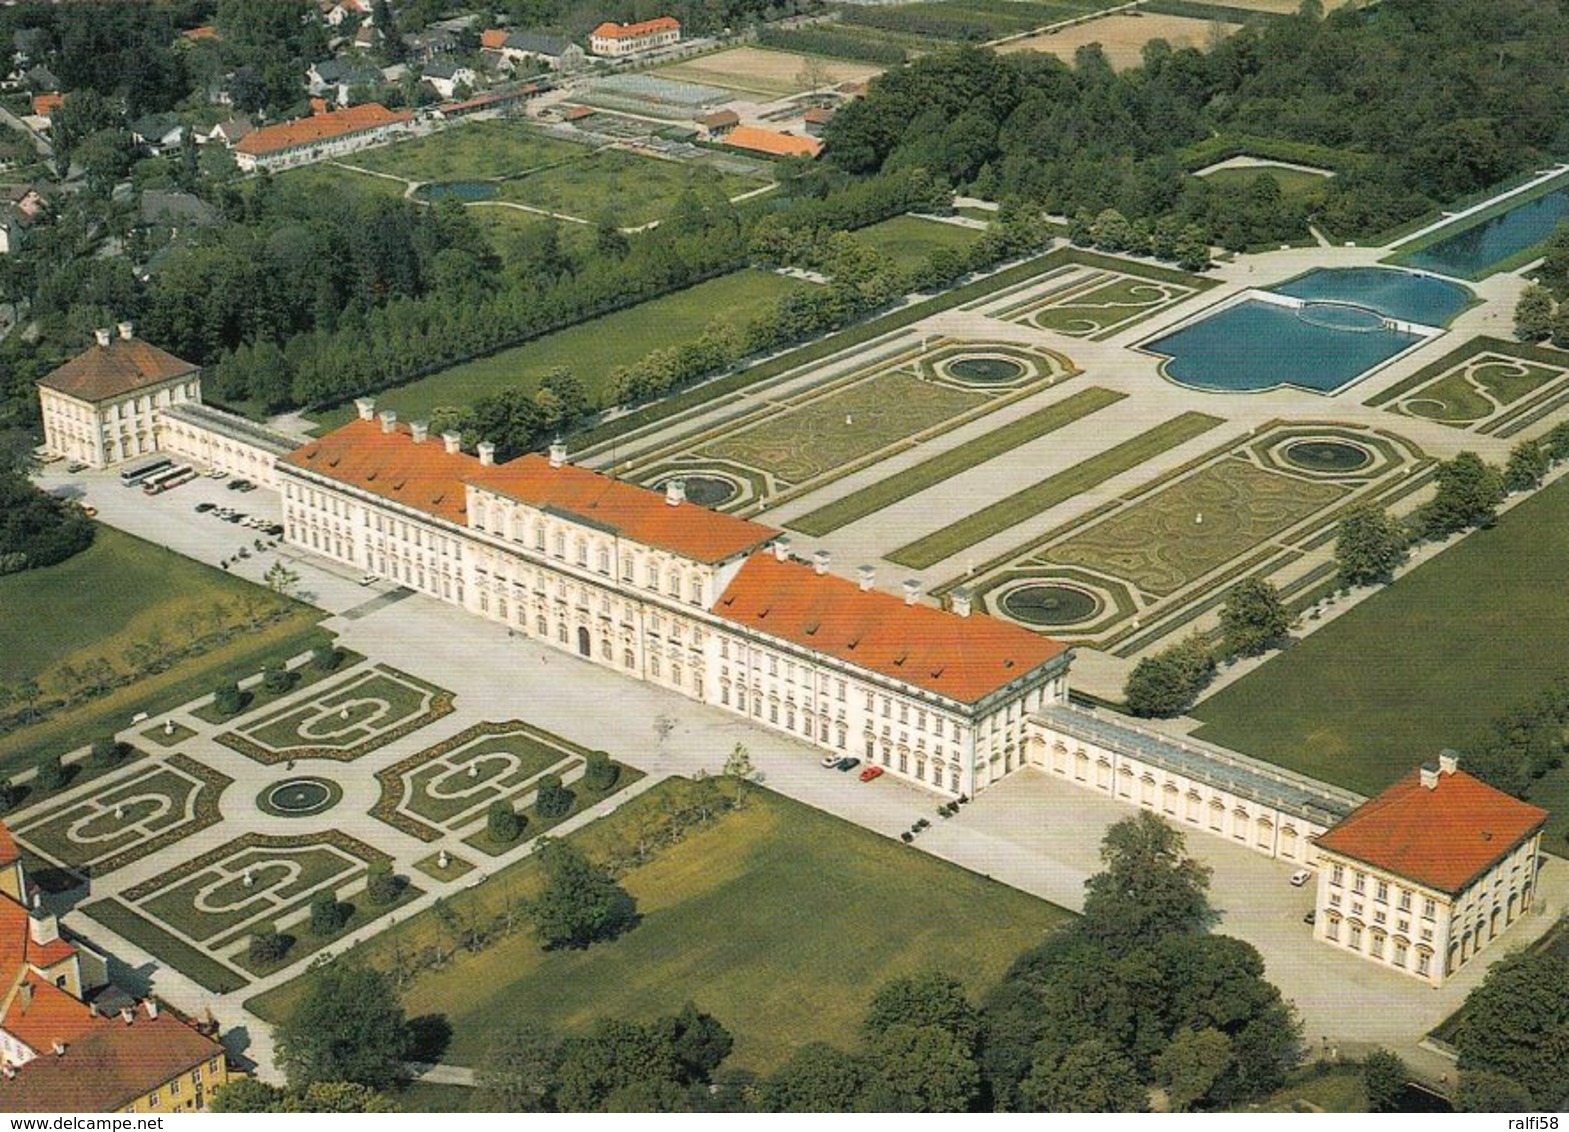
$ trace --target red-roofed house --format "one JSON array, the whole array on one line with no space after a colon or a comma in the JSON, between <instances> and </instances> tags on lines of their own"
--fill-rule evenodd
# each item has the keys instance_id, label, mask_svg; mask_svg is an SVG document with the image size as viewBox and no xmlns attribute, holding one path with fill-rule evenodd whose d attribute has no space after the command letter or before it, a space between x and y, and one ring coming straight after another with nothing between
<instances>
[{"instance_id":1,"label":"red-roofed house","mask_svg":"<svg viewBox=\"0 0 1569 1132\"><path fill-rule=\"evenodd\" d=\"M604 57L623 57L658 48L672 45L680 41L681 25L673 17L665 16L629 24L606 21L591 30L589 39L591 54Z\"/></svg>"},{"instance_id":2,"label":"red-roofed house","mask_svg":"<svg viewBox=\"0 0 1569 1132\"><path fill-rule=\"evenodd\" d=\"M364 104L256 129L241 139L233 148L237 165L246 173L259 168L278 169L330 158L383 142L407 129L413 117L408 111L392 111L377 103Z\"/></svg>"},{"instance_id":3,"label":"red-roofed house","mask_svg":"<svg viewBox=\"0 0 1569 1132\"><path fill-rule=\"evenodd\" d=\"M903 599L828 573L826 554L807 564L794 559L778 530L689 502L682 479L661 480L662 493L567 463L563 447L497 464L488 443L465 455L455 434L437 438L362 399L357 419L277 461L289 543L416 589L594 663L736 713L823 749L875 761L889 772L947 796L968 795L1023 765L1028 716L1046 702L1065 699L1068 653L1064 646L1011 623L938 609L920 601L916 583L907 583Z\"/></svg>"},{"instance_id":4,"label":"red-roofed house","mask_svg":"<svg viewBox=\"0 0 1569 1132\"><path fill-rule=\"evenodd\" d=\"M805 137L749 125L741 125L730 130L723 139L723 144L736 148L775 157L796 156L814 158L821 153L824 144L813 137Z\"/></svg>"},{"instance_id":5,"label":"red-roofed house","mask_svg":"<svg viewBox=\"0 0 1569 1132\"><path fill-rule=\"evenodd\" d=\"M1445 751L1437 769L1419 768L1359 807L1316 839L1320 861L1314 937L1438 986L1491 944L1532 905L1540 859L1540 839L1548 813L1498 790L1459 769L1456 755Z\"/></svg>"}]
</instances>

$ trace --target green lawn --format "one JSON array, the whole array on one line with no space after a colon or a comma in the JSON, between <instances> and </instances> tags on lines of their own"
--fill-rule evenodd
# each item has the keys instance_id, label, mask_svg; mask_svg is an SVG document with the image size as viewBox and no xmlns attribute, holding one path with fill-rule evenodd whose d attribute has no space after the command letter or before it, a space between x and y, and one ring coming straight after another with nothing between
<instances>
[{"instance_id":1,"label":"green lawn","mask_svg":"<svg viewBox=\"0 0 1569 1132\"><path fill-rule=\"evenodd\" d=\"M668 216L678 197L689 187L718 186L728 198L762 186L761 181L702 167L607 149L583 158L556 165L531 175L499 184L498 198L592 221L609 215L618 227L638 226Z\"/></svg>"},{"instance_id":2,"label":"green lawn","mask_svg":"<svg viewBox=\"0 0 1569 1132\"><path fill-rule=\"evenodd\" d=\"M1202 703L1192 714L1205 722L1199 736L1372 795L1446 746L1461 748L1490 721L1528 700L1565 670L1565 642L1569 640L1569 589L1564 586L1562 564L1569 556L1569 481L1558 481L1504 516L1494 530L1477 532ZM1538 786L1544 804L1556 807L1546 843L1556 852L1565 852L1564 832L1569 829L1569 776L1561 770Z\"/></svg>"},{"instance_id":3,"label":"green lawn","mask_svg":"<svg viewBox=\"0 0 1569 1132\"><path fill-rule=\"evenodd\" d=\"M492 178L514 175L545 165L588 155L590 149L580 144L547 137L528 124L513 120L488 120L455 125L434 134L348 155L345 163L415 181L426 182Z\"/></svg>"},{"instance_id":4,"label":"green lawn","mask_svg":"<svg viewBox=\"0 0 1569 1132\"><path fill-rule=\"evenodd\" d=\"M399 182L327 163L315 163L273 174L275 184L314 197L341 197L345 195L361 195L402 198L408 186Z\"/></svg>"},{"instance_id":5,"label":"green lawn","mask_svg":"<svg viewBox=\"0 0 1569 1132\"><path fill-rule=\"evenodd\" d=\"M487 737L452 753L440 762L416 772L410 779L411 793L407 805L415 813L438 824L465 812L485 806L494 799L509 794L550 767L572 757L568 752L544 744L523 733ZM430 792L434 784L440 793Z\"/></svg>"},{"instance_id":6,"label":"green lawn","mask_svg":"<svg viewBox=\"0 0 1569 1132\"><path fill-rule=\"evenodd\" d=\"M982 234L980 230L904 214L854 231L853 235L857 241L868 245L887 256L901 269L909 269L924 263L931 253L938 248L966 249L978 240Z\"/></svg>"},{"instance_id":7,"label":"green lawn","mask_svg":"<svg viewBox=\"0 0 1569 1132\"><path fill-rule=\"evenodd\" d=\"M315 748L346 749L373 739L427 709L434 690L381 670L367 670L328 688L320 689L316 695L275 715L250 723L240 729L249 739L278 753Z\"/></svg>"},{"instance_id":8,"label":"green lawn","mask_svg":"<svg viewBox=\"0 0 1569 1132\"><path fill-rule=\"evenodd\" d=\"M1285 199L1291 201L1325 194L1334 178L1283 166L1269 165L1263 167L1223 169L1204 175L1202 179L1216 189L1229 194L1246 192L1261 174L1268 174L1277 182Z\"/></svg>"},{"instance_id":9,"label":"green lawn","mask_svg":"<svg viewBox=\"0 0 1569 1132\"><path fill-rule=\"evenodd\" d=\"M1348 1064L1322 1072L1312 1068L1295 1073L1289 1083L1266 1098L1236 1111L1258 1111L1278 1113L1315 1112L1352 1113L1369 1112L1367 1096L1360 1065Z\"/></svg>"},{"instance_id":10,"label":"green lawn","mask_svg":"<svg viewBox=\"0 0 1569 1132\"><path fill-rule=\"evenodd\" d=\"M0 774L13 772L49 751L66 751L89 742L98 732L120 730L140 711L155 715L208 693L217 682L253 674L270 661L291 658L330 638L316 627L323 615L319 610L281 599L259 586L106 526L99 526L92 547L56 566L0 577L0 611L32 611L0 618L0 684L12 686L29 677L37 680L47 696L65 689L71 668L79 669L94 658L108 659L119 674L137 670L123 655L129 647L157 635L174 648L218 632L234 633L231 639L171 667L0 737ZM246 609L285 611L280 621L249 631Z\"/></svg>"},{"instance_id":11,"label":"green lawn","mask_svg":"<svg viewBox=\"0 0 1569 1132\"><path fill-rule=\"evenodd\" d=\"M212 992L223 994L237 990L249 984L247 979L198 949L190 946L112 898L97 901L81 908L86 915L150 954L161 964L166 964Z\"/></svg>"},{"instance_id":12,"label":"green lawn","mask_svg":"<svg viewBox=\"0 0 1569 1132\"><path fill-rule=\"evenodd\" d=\"M808 284L767 272L745 269L624 310L595 319L378 394L378 406L396 410L403 419L424 419L436 406L461 406L510 386L536 387L543 374L557 366L568 366L587 384L591 399L609 399L608 375L614 368L634 363L653 350L675 346L696 338L711 322L724 321L738 327L774 306L783 295ZM325 427L335 427L353 418L355 409L350 404L316 418Z\"/></svg>"},{"instance_id":13,"label":"green lawn","mask_svg":"<svg viewBox=\"0 0 1569 1132\"><path fill-rule=\"evenodd\" d=\"M1047 435L1123 399L1126 395L1094 386L1022 418L842 498L786 524L790 528L815 537L822 536L974 468L1002 454Z\"/></svg>"},{"instance_id":14,"label":"green lawn","mask_svg":"<svg viewBox=\"0 0 1569 1132\"><path fill-rule=\"evenodd\" d=\"M718 1017L735 1034L736 1046L726 1066L767 1073L804 1042L821 1039L852 1047L869 997L878 986L897 975L932 967L953 973L975 994L995 983L1016 955L1070 918L1063 910L787 799L759 789L746 807L689 836L622 880L638 900L643 922L620 940L579 952L543 952L525 930L476 954L462 953L441 970L421 973L404 990L408 1014L444 1013L455 1031L445 1061L472 1065L482 1058L500 1020L529 1018L564 1032L580 1031L599 1016L645 1019L678 1009L689 1000ZM570 838L592 854L632 836L640 819L685 785L665 783ZM481 901L493 911L535 889L538 864L529 858L448 902L463 916L467 901ZM409 955L439 927L423 913L357 949L373 962L387 963L395 948ZM268 1021L286 1017L309 987L308 975L249 1001L248 1007Z\"/></svg>"},{"instance_id":15,"label":"green lawn","mask_svg":"<svg viewBox=\"0 0 1569 1132\"><path fill-rule=\"evenodd\" d=\"M143 910L195 940L206 941L264 914L271 915L296 898L310 894L330 880L340 882L360 865L342 854L323 845L294 848L273 848L242 851L220 861L222 867L203 870L144 902ZM253 884L245 884L246 876L252 877Z\"/></svg>"},{"instance_id":16,"label":"green lawn","mask_svg":"<svg viewBox=\"0 0 1569 1132\"><path fill-rule=\"evenodd\" d=\"M1069 468L980 509L887 555L888 560L917 569L926 569L986 539L1094 487L1224 423L1222 419L1190 411L1180 415Z\"/></svg>"}]
</instances>

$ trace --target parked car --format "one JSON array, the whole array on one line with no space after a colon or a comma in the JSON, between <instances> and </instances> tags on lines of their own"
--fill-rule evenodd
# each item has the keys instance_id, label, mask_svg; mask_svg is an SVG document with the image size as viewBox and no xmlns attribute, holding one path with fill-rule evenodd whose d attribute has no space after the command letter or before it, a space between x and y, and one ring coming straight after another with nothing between
<instances>
[{"instance_id":1,"label":"parked car","mask_svg":"<svg viewBox=\"0 0 1569 1132\"><path fill-rule=\"evenodd\" d=\"M232 512L229 515L225 516L225 521L232 523L240 523L245 517L244 513Z\"/></svg>"},{"instance_id":2,"label":"parked car","mask_svg":"<svg viewBox=\"0 0 1569 1132\"><path fill-rule=\"evenodd\" d=\"M841 757L836 754L830 754L820 760L820 765L825 768L830 769L836 769Z\"/></svg>"},{"instance_id":3,"label":"parked car","mask_svg":"<svg viewBox=\"0 0 1569 1132\"><path fill-rule=\"evenodd\" d=\"M78 473L88 468L88 464L78 461L73 461L67 467L67 472L73 474Z\"/></svg>"},{"instance_id":4,"label":"parked car","mask_svg":"<svg viewBox=\"0 0 1569 1132\"><path fill-rule=\"evenodd\" d=\"M264 533L273 537L282 537L285 533L285 529L283 525L275 523L267 527Z\"/></svg>"},{"instance_id":5,"label":"parked car","mask_svg":"<svg viewBox=\"0 0 1569 1132\"><path fill-rule=\"evenodd\" d=\"M226 487L230 490L243 490L248 481L241 479L237 479L227 482Z\"/></svg>"},{"instance_id":6,"label":"parked car","mask_svg":"<svg viewBox=\"0 0 1569 1132\"><path fill-rule=\"evenodd\" d=\"M1291 885L1295 887L1303 887L1311 877L1311 872L1306 869L1300 869L1293 873L1290 879Z\"/></svg>"},{"instance_id":7,"label":"parked car","mask_svg":"<svg viewBox=\"0 0 1569 1132\"><path fill-rule=\"evenodd\" d=\"M851 756L847 756L839 759L835 765L838 770L842 772L847 772L859 765L861 760L857 757Z\"/></svg>"},{"instance_id":8,"label":"parked car","mask_svg":"<svg viewBox=\"0 0 1569 1132\"><path fill-rule=\"evenodd\" d=\"M256 485L249 481L242 480L235 484L231 485L237 490L243 493L247 493L256 490Z\"/></svg>"},{"instance_id":9,"label":"parked car","mask_svg":"<svg viewBox=\"0 0 1569 1132\"><path fill-rule=\"evenodd\" d=\"M194 511L198 513L203 513L215 510L216 504L206 501L194 505Z\"/></svg>"},{"instance_id":10,"label":"parked car","mask_svg":"<svg viewBox=\"0 0 1569 1132\"><path fill-rule=\"evenodd\" d=\"M362 586L369 586L379 580L377 576L373 574L368 573L361 576L358 583Z\"/></svg>"},{"instance_id":11,"label":"parked car","mask_svg":"<svg viewBox=\"0 0 1569 1132\"><path fill-rule=\"evenodd\" d=\"M885 773L882 767L874 765L866 767L860 774L859 779L863 782L870 782L880 777Z\"/></svg>"}]
</instances>

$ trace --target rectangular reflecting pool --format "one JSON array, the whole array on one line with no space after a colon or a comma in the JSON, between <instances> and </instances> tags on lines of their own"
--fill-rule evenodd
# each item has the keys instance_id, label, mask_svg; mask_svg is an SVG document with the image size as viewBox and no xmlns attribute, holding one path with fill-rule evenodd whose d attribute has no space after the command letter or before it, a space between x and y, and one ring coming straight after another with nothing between
<instances>
[{"instance_id":1,"label":"rectangular reflecting pool","mask_svg":"<svg viewBox=\"0 0 1569 1132\"><path fill-rule=\"evenodd\" d=\"M1419 251L1396 254L1394 262L1464 278L1479 279L1494 273L1505 263L1545 242L1559 223L1569 217L1569 184L1545 195L1526 201L1488 219L1459 221L1454 233Z\"/></svg>"}]
</instances>

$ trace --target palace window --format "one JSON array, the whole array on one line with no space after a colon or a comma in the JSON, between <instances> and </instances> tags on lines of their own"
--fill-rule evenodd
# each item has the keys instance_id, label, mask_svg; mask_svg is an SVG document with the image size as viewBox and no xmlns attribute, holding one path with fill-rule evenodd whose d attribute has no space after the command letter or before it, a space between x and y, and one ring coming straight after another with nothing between
<instances>
[{"instance_id":1,"label":"palace window","mask_svg":"<svg viewBox=\"0 0 1569 1132\"><path fill-rule=\"evenodd\" d=\"M1388 902L1388 885L1387 881L1381 880L1376 881L1375 898L1382 902Z\"/></svg>"},{"instance_id":2,"label":"palace window","mask_svg":"<svg viewBox=\"0 0 1569 1132\"><path fill-rule=\"evenodd\" d=\"M1436 917L1436 902L1431 898L1425 898L1423 906L1423 917L1430 919Z\"/></svg>"},{"instance_id":3,"label":"palace window","mask_svg":"<svg viewBox=\"0 0 1569 1132\"><path fill-rule=\"evenodd\" d=\"M1354 873L1353 878L1353 891L1359 894L1364 894L1366 886L1366 874L1359 871Z\"/></svg>"},{"instance_id":4,"label":"palace window","mask_svg":"<svg viewBox=\"0 0 1569 1132\"><path fill-rule=\"evenodd\" d=\"M1361 925L1354 923L1348 924L1348 938L1347 942L1350 947L1360 949L1361 943L1362 930Z\"/></svg>"},{"instance_id":5,"label":"palace window","mask_svg":"<svg viewBox=\"0 0 1569 1132\"><path fill-rule=\"evenodd\" d=\"M1401 889L1399 895L1399 907L1401 911L1410 912L1412 905L1412 894L1409 890Z\"/></svg>"},{"instance_id":6,"label":"palace window","mask_svg":"<svg viewBox=\"0 0 1569 1132\"><path fill-rule=\"evenodd\" d=\"M1392 962L1399 967L1405 967L1407 963L1407 955L1408 949L1407 945L1404 941L1397 939L1394 944Z\"/></svg>"},{"instance_id":7,"label":"palace window","mask_svg":"<svg viewBox=\"0 0 1569 1132\"><path fill-rule=\"evenodd\" d=\"M1429 953L1419 949L1417 953L1416 964L1417 973L1421 975L1426 975L1430 972L1431 957Z\"/></svg>"}]
</instances>

